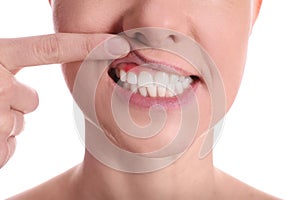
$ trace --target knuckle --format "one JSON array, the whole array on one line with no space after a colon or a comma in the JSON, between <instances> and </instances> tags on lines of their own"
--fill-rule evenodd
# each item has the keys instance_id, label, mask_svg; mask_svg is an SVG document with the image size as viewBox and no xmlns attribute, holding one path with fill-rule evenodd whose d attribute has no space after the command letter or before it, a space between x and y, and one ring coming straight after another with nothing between
<instances>
[{"instance_id":1,"label":"knuckle","mask_svg":"<svg viewBox=\"0 0 300 200\"><path fill-rule=\"evenodd\" d=\"M14 111L15 115L15 120L13 130L10 134L10 136L16 136L20 134L23 130L24 126L24 114L18 111Z\"/></svg>"},{"instance_id":2,"label":"knuckle","mask_svg":"<svg viewBox=\"0 0 300 200\"><path fill-rule=\"evenodd\" d=\"M1 138L7 138L13 129L14 128L14 124L15 118L14 120L14 116L10 111L10 113L0 117L0 130Z\"/></svg>"},{"instance_id":3,"label":"knuckle","mask_svg":"<svg viewBox=\"0 0 300 200\"><path fill-rule=\"evenodd\" d=\"M41 62L46 63L54 62L59 63L60 53L60 48L58 36L55 34L51 34L53 35L49 35L46 37L41 38L39 42L35 44L33 48L34 50L35 55Z\"/></svg>"},{"instance_id":4,"label":"knuckle","mask_svg":"<svg viewBox=\"0 0 300 200\"><path fill-rule=\"evenodd\" d=\"M6 99L6 98L10 98L12 96L14 89L15 85L15 81L13 76L11 75L3 75L1 72L0 75L0 97Z\"/></svg>"},{"instance_id":5,"label":"knuckle","mask_svg":"<svg viewBox=\"0 0 300 200\"><path fill-rule=\"evenodd\" d=\"M82 50L86 51L85 52L85 55L88 55L95 47L96 42L94 37L90 36L88 36L88 38L87 36L82 44L82 48L81 46Z\"/></svg>"},{"instance_id":6,"label":"knuckle","mask_svg":"<svg viewBox=\"0 0 300 200\"><path fill-rule=\"evenodd\" d=\"M29 110L25 110L25 113L28 113L33 111L36 110L37 106L38 108L39 102L39 97L37 91L32 89L32 98L31 102L30 106L31 105L28 109Z\"/></svg>"},{"instance_id":7,"label":"knuckle","mask_svg":"<svg viewBox=\"0 0 300 200\"><path fill-rule=\"evenodd\" d=\"M15 136L10 136L7 140L9 151L9 158L7 159L10 159L14 154L17 141Z\"/></svg>"}]
</instances>

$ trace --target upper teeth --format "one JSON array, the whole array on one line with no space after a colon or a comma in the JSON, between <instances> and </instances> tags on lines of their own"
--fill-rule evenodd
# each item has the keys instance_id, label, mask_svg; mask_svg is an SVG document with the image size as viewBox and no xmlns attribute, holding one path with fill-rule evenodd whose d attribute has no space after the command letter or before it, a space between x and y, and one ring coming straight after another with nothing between
<instances>
[{"instance_id":1,"label":"upper teeth","mask_svg":"<svg viewBox=\"0 0 300 200\"><path fill-rule=\"evenodd\" d=\"M131 71L127 72L122 69L116 69L118 75L120 79L120 84L124 88L130 90L135 93L139 92L138 93L144 97L148 96L153 97L172 97L179 94L182 94L184 90L188 88L193 81L191 77L187 76L179 76L175 74L169 74L164 72L158 71L155 73L151 73L147 71L142 71L138 73Z\"/></svg>"}]
</instances>

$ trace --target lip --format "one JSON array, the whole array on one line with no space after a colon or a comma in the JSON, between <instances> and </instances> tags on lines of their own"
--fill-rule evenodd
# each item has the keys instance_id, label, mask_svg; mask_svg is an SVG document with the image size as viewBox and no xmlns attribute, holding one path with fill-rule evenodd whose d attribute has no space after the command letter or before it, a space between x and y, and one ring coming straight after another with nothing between
<instances>
[{"instance_id":1,"label":"lip","mask_svg":"<svg viewBox=\"0 0 300 200\"><path fill-rule=\"evenodd\" d=\"M190 76L194 75L181 68L167 63L157 61L153 59L150 59L141 54L134 50L135 51L131 51L126 57L118 59L111 63L110 68L116 68L119 64L124 63L133 63L137 65L150 64L149 67L153 69L154 70L165 71L163 72L171 73L184 76ZM152 66L150 65L153 64Z\"/></svg>"},{"instance_id":2,"label":"lip","mask_svg":"<svg viewBox=\"0 0 300 200\"><path fill-rule=\"evenodd\" d=\"M125 57L116 60L111 63L109 67L111 69L117 68L120 64L129 63L133 63L137 65L150 64L149 67L153 69L153 70L157 70L175 74L183 76L189 76L194 77L190 88L185 89L185 90L182 94L172 97L144 97L137 93L133 93L130 91L122 88L110 77L112 87L116 90L116 95L120 98L125 101L129 100L129 104L135 107L140 108L149 108L155 105L159 105L164 107L166 109L175 109L180 108L182 104L188 103L195 95L194 94L199 85L202 84L201 77L194 75L176 66L164 63L147 58L135 51L132 51Z\"/></svg>"}]
</instances>

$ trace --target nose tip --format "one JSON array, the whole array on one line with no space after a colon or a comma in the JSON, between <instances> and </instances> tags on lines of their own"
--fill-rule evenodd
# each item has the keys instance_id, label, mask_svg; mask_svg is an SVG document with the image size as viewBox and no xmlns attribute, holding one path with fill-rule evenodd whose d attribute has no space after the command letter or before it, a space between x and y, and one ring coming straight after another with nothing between
<instances>
[{"instance_id":1,"label":"nose tip","mask_svg":"<svg viewBox=\"0 0 300 200\"><path fill-rule=\"evenodd\" d=\"M142 1L138 1L131 7L128 10L124 15L121 24L122 30L127 32L126 35L146 45L153 47L157 47L163 45L170 45L176 43L180 41L180 37L177 36L179 32L185 35L191 35L191 20L187 14L189 8L185 5L184 1L163 0L144 0Z\"/></svg>"}]
</instances>

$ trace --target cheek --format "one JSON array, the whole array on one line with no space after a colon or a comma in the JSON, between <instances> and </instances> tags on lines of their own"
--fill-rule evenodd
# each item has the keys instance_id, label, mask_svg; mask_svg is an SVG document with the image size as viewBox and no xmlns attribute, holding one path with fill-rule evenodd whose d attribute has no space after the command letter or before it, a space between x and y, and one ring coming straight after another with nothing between
<instances>
[{"instance_id":1,"label":"cheek","mask_svg":"<svg viewBox=\"0 0 300 200\"><path fill-rule=\"evenodd\" d=\"M247 37L242 40L237 40L238 44L233 44L231 41L230 43L224 42L216 48L212 52L211 56L213 57L222 79L225 91L227 102L227 109L229 109L234 101L238 92L241 82L243 75L246 60L247 46Z\"/></svg>"},{"instance_id":2,"label":"cheek","mask_svg":"<svg viewBox=\"0 0 300 200\"><path fill-rule=\"evenodd\" d=\"M246 59L248 45L249 33L249 20L250 19L246 18L241 21L244 23L231 22L227 19L222 22L223 26L218 27L214 26L208 26L207 30L201 34L203 38L199 39L201 44L208 53L215 64L217 68L222 79L225 91L227 102L227 109L229 109L233 102L237 94L242 78L244 70ZM222 21L220 18L218 21Z\"/></svg>"},{"instance_id":3,"label":"cheek","mask_svg":"<svg viewBox=\"0 0 300 200\"><path fill-rule=\"evenodd\" d=\"M53 6L53 17L54 27L56 32L63 32L86 33L117 33L122 31L117 27L122 20L124 12L130 4L129 2L122 2L114 0L104 0L100 1L90 0L81 1L73 0L56 0Z\"/></svg>"},{"instance_id":4,"label":"cheek","mask_svg":"<svg viewBox=\"0 0 300 200\"><path fill-rule=\"evenodd\" d=\"M246 37L240 40L238 40L233 38L231 41L236 41L235 45L234 42L229 43L225 43L222 50L221 48L217 54L221 54L217 60L216 61L217 66L219 66L220 73L223 79L225 91L227 96L227 105L229 108L232 104L236 96L240 86L244 70L246 59L248 39L248 37ZM228 46L232 45L232 47ZM226 52L225 54L223 53Z\"/></svg>"},{"instance_id":5,"label":"cheek","mask_svg":"<svg viewBox=\"0 0 300 200\"><path fill-rule=\"evenodd\" d=\"M208 53L216 65L223 82L226 95L228 109L230 108L237 94L241 82L245 64L248 45L248 41L251 27L251 8L249 1L239 1L233 2L231 9L227 4L225 5L223 1L218 2L215 2L215 6L207 5L206 9L202 9L198 15L195 13L192 15L197 17L193 19L197 29L197 40L204 48Z\"/></svg>"}]
</instances>

